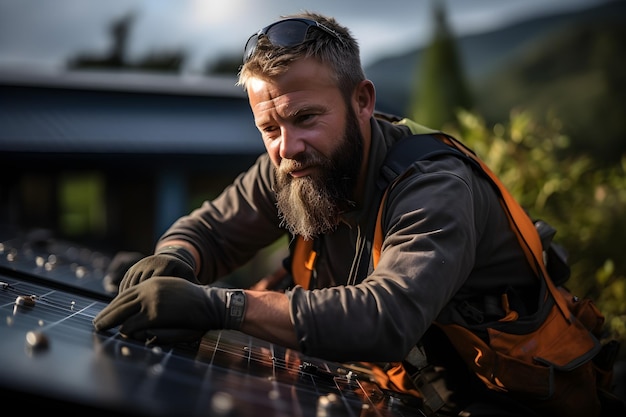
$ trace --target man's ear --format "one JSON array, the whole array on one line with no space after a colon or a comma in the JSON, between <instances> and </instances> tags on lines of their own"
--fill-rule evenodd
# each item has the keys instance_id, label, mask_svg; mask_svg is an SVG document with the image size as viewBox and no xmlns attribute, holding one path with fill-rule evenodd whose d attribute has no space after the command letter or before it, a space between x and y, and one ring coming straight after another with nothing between
<instances>
[{"instance_id":1,"label":"man's ear","mask_svg":"<svg viewBox=\"0 0 626 417\"><path fill-rule=\"evenodd\" d=\"M365 123L369 124L369 121L374 112L376 97L374 84L369 80L366 79L360 82L357 86L354 93L353 101L356 114L361 123Z\"/></svg>"}]
</instances>

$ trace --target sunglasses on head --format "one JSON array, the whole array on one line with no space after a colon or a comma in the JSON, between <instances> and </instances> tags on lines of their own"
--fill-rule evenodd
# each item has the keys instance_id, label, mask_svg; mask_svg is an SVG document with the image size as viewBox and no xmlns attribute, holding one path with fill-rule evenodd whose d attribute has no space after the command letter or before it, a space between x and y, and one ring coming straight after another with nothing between
<instances>
[{"instance_id":1,"label":"sunglasses on head","mask_svg":"<svg viewBox=\"0 0 626 417\"><path fill-rule=\"evenodd\" d=\"M293 46L303 43L310 28L317 28L338 39L342 40L336 32L314 20L303 18L291 18L275 22L263 28L249 38L245 45L243 63L247 62L256 49L258 40L262 37L266 37L270 41L272 45L282 47Z\"/></svg>"}]
</instances>

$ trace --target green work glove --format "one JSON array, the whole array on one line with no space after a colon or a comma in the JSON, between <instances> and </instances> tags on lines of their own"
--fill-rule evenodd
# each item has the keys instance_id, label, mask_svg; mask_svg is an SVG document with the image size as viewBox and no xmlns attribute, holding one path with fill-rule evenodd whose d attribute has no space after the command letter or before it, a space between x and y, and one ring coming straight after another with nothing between
<instances>
[{"instance_id":1,"label":"green work glove","mask_svg":"<svg viewBox=\"0 0 626 417\"><path fill-rule=\"evenodd\" d=\"M192 254L188 250L181 246L167 246L157 251L154 255L141 259L128 269L120 283L118 291L120 293L154 276L167 276L183 278L190 282L200 284L195 275L195 261Z\"/></svg>"},{"instance_id":2,"label":"green work glove","mask_svg":"<svg viewBox=\"0 0 626 417\"><path fill-rule=\"evenodd\" d=\"M124 336L150 343L167 344L182 342L190 342L198 339L210 329L240 329L245 311L245 292L238 290L198 285L176 277L154 277L129 288L116 296L92 321L97 332L120 326L119 332Z\"/></svg>"}]
</instances>

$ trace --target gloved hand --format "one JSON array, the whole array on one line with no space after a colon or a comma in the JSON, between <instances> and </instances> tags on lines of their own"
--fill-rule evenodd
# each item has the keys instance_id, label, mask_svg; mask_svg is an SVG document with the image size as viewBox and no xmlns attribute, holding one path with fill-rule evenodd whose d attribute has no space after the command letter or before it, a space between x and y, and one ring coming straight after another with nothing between
<instances>
[{"instance_id":1,"label":"gloved hand","mask_svg":"<svg viewBox=\"0 0 626 417\"><path fill-rule=\"evenodd\" d=\"M245 311L245 292L238 290L198 285L176 277L162 277L158 276L139 283L119 294L93 319L93 325L98 332L119 326L121 335L143 341L148 341L152 343L167 344L182 342L189 342L199 339L206 331L214 329L240 329Z\"/></svg>"},{"instance_id":2,"label":"gloved hand","mask_svg":"<svg viewBox=\"0 0 626 417\"><path fill-rule=\"evenodd\" d=\"M195 275L195 262L193 256L189 251L179 246L168 246L159 250L155 254L146 257L140 260L128 269L120 283L118 291L120 293L133 286L154 276L169 276L183 278L192 283L200 284Z\"/></svg>"},{"instance_id":3,"label":"gloved hand","mask_svg":"<svg viewBox=\"0 0 626 417\"><path fill-rule=\"evenodd\" d=\"M103 287L109 292L113 294L117 294L119 289L120 283L125 275L129 268L140 260L146 256L139 252L118 251L114 256L108 266L103 280Z\"/></svg>"}]
</instances>

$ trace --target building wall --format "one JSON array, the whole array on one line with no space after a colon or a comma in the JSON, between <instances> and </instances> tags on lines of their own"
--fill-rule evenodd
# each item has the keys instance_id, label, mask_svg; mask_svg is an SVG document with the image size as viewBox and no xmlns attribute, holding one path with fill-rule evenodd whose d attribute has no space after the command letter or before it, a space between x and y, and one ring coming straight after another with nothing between
<instances>
[{"instance_id":1,"label":"building wall","mask_svg":"<svg viewBox=\"0 0 626 417\"><path fill-rule=\"evenodd\" d=\"M62 237L117 250L151 251L156 239L175 218L186 213L204 199L214 197L238 174L245 169L264 151L245 96L231 82L219 86L198 82L195 88L168 77L142 78L142 83L122 82L114 76L99 75L57 78L49 76L28 77L4 76L0 73L0 225L5 236L42 227Z\"/></svg>"}]
</instances>

